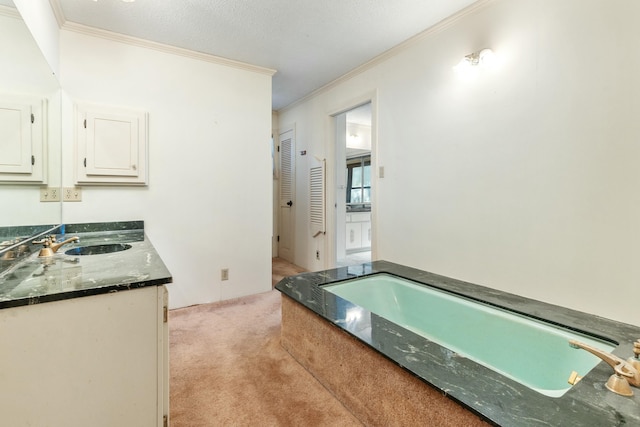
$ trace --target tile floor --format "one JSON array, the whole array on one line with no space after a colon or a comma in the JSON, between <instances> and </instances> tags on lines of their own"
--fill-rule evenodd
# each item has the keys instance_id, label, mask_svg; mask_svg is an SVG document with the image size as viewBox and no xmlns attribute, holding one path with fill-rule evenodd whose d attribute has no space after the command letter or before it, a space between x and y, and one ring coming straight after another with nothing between
<instances>
[{"instance_id":1,"label":"tile floor","mask_svg":"<svg viewBox=\"0 0 640 427\"><path fill-rule=\"evenodd\" d=\"M371 251L364 251L362 252L358 252L349 254L343 259L337 261L336 266L340 267L353 265L360 264L371 261Z\"/></svg>"}]
</instances>

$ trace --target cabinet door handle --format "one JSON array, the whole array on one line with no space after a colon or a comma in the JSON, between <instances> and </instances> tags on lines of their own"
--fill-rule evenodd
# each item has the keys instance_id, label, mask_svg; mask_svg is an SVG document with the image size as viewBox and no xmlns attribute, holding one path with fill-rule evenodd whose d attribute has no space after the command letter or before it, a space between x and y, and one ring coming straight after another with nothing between
<instances>
[{"instance_id":1,"label":"cabinet door handle","mask_svg":"<svg viewBox=\"0 0 640 427\"><path fill-rule=\"evenodd\" d=\"M354 230L350 230L350 242L354 242Z\"/></svg>"}]
</instances>

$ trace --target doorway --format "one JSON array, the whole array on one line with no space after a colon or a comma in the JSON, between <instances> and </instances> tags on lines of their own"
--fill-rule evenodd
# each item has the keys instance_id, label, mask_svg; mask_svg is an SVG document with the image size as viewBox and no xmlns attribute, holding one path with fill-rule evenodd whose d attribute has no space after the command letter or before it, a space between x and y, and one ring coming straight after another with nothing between
<instances>
[{"instance_id":1,"label":"doorway","mask_svg":"<svg viewBox=\"0 0 640 427\"><path fill-rule=\"evenodd\" d=\"M372 104L369 102L335 116L336 142L336 204L335 231L336 229L335 266L341 266L359 264L371 261L372 233L372 188L373 184L372 167Z\"/></svg>"}]
</instances>

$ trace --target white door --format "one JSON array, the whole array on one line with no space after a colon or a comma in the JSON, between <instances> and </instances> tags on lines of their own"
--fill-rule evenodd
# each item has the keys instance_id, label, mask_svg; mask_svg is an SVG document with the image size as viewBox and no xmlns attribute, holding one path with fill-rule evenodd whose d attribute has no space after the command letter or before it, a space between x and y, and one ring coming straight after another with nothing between
<instances>
[{"instance_id":1,"label":"white door","mask_svg":"<svg viewBox=\"0 0 640 427\"><path fill-rule=\"evenodd\" d=\"M294 219L295 205L294 201L295 187L295 148L294 131L290 130L280 135L279 140L280 168L280 191L278 217L279 215L278 255L280 258L293 263L294 251Z\"/></svg>"}]
</instances>

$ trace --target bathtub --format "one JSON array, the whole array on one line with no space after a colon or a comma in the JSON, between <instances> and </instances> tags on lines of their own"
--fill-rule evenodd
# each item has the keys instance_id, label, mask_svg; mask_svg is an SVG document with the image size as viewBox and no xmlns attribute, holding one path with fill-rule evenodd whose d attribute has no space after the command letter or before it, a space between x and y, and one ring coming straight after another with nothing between
<instances>
[{"instance_id":1,"label":"bathtub","mask_svg":"<svg viewBox=\"0 0 640 427\"><path fill-rule=\"evenodd\" d=\"M568 343L569 339L576 339L626 359L632 355L633 342L640 337L640 327L626 324L385 261L376 261L371 263L292 276L282 280L275 286L283 295L282 343L286 350L337 396L355 413L370 418L364 424L394 424L393 419L379 420L392 412L401 417L414 410L418 412L442 396L493 425L508 426L529 426L640 425L640 389L636 389L633 397L620 396L607 391L604 384L612 372L610 367L585 351L572 348ZM395 376L388 388L381 385L395 368L407 374L402 381L420 380L426 390L435 390L437 395L422 396L415 388L399 397L395 396L402 388ZM368 380L382 392L358 397ZM566 382L572 370L584 377L573 387ZM402 405L411 398L415 400L408 409ZM418 417L431 417L432 413L420 413ZM368 353L374 353L380 360L369 358ZM360 351L367 354L365 359L356 355ZM343 341L345 336L359 345ZM434 420L435 425L447 425Z\"/></svg>"},{"instance_id":2,"label":"bathtub","mask_svg":"<svg viewBox=\"0 0 640 427\"><path fill-rule=\"evenodd\" d=\"M476 301L429 287L420 283L383 273L326 286L325 289L357 307L352 307L345 321L350 322L364 309L418 334L460 355L483 365L536 391L550 397L560 397L571 387L567 380L574 370L582 377L599 363L600 359L587 352L570 347L567 342L572 339L611 352L618 344L609 342Z\"/></svg>"}]
</instances>

